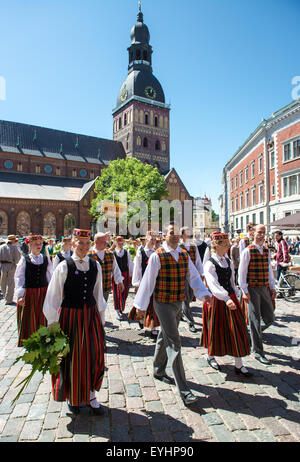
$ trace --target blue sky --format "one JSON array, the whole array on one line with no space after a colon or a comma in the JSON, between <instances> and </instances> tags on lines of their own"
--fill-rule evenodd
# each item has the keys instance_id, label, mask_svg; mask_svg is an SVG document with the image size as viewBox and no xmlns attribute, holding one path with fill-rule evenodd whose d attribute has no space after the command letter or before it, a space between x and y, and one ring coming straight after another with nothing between
<instances>
[{"instance_id":1,"label":"blue sky","mask_svg":"<svg viewBox=\"0 0 300 462\"><path fill-rule=\"evenodd\" d=\"M262 120L292 101L292 78L300 74L299 54L300 46L299 32L300 0L192 0L185 2L178 0L143 0L142 5L144 20L150 30L150 42L153 48L153 71L163 86L167 103L171 102L171 166L177 170L191 195L196 196L206 194L212 198L214 208L218 210L218 197L221 192L221 176L223 166ZM130 29L135 24L138 7L138 0L11 0L1 4L0 76L6 81L6 100L0 100L0 119L8 120L38 125L112 139L112 113L119 89L127 74L128 55L127 48L130 44Z\"/></svg>"}]
</instances>

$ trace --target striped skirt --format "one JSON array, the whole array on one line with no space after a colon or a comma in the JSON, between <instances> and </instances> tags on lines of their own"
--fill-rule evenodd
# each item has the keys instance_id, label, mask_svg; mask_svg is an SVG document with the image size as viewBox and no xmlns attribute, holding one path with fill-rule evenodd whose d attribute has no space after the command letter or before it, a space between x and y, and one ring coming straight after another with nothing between
<instances>
[{"instance_id":1,"label":"striped skirt","mask_svg":"<svg viewBox=\"0 0 300 462\"><path fill-rule=\"evenodd\" d=\"M152 295L150 300L149 305L145 313L144 321L143 321L145 329L146 328L148 328L153 329L160 326L159 320L153 306L153 295ZM137 308L133 307L130 312L127 318L133 321L136 321L136 309Z\"/></svg>"},{"instance_id":2,"label":"striped skirt","mask_svg":"<svg viewBox=\"0 0 300 462\"><path fill-rule=\"evenodd\" d=\"M114 306L115 310L123 312L125 309L126 301L129 293L129 289L131 284L131 279L128 271L121 273L123 277L124 291L122 292L120 288L119 289L116 283L115 282L113 277L112 280L112 284L113 298Z\"/></svg>"},{"instance_id":3,"label":"striped skirt","mask_svg":"<svg viewBox=\"0 0 300 462\"><path fill-rule=\"evenodd\" d=\"M25 303L23 307L17 303L17 316L18 338L18 347L23 347L23 339L27 339L41 326L46 326L47 322L45 317L43 313L43 305L47 290L48 286L40 288L26 288L24 296L25 298Z\"/></svg>"},{"instance_id":4,"label":"striped skirt","mask_svg":"<svg viewBox=\"0 0 300 462\"><path fill-rule=\"evenodd\" d=\"M234 301L238 308L231 312L224 302L213 297L213 302L211 306L205 301L203 305L203 327L200 345L208 349L209 356L223 356L228 355L234 357L243 357L250 354L250 341L244 317L238 300L235 294L231 294L230 298Z\"/></svg>"},{"instance_id":5,"label":"striped skirt","mask_svg":"<svg viewBox=\"0 0 300 462\"><path fill-rule=\"evenodd\" d=\"M64 401L68 399L69 403L74 406L78 406L82 403L89 405L90 401L90 391L94 390L99 391L102 384L104 373L104 331L101 320L100 315L96 306L88 307L85 304L83 309L78 309L62 307L59 320L61 328L68 337L70 346L70 351L66 357L62 360L59 375L52 375L52 383L53 399L56 401Z\"/></svg>"}]
</instances>

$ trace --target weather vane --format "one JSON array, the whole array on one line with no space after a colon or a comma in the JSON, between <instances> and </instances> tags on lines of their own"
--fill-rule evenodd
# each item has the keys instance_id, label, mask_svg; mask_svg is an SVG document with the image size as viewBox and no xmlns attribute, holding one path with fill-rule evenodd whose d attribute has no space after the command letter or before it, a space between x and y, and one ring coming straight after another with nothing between
<instances>
[{"instance_id":1,"label":"weather vane","mask_svg":"<svg viewBox=\"0 0 300 462\"><path fill-rule=\"evenodd\" d=\"M138 4L139 4L139 10L141 13L141 7L142 3L140 0Z\"/></svg>"}]
</instances>

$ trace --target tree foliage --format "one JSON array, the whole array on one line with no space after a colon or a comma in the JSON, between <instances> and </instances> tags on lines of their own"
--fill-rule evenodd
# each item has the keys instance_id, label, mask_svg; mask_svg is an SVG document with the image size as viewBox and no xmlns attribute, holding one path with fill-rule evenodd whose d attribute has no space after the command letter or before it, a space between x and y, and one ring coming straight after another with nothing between
<instances>
[{"instance_id":1,"label":"tree foliage","mask_svg":"<svg viewBox=\"0 0 300 462\"><path fill-rule=\"evenodd\" d=\"M109 166L103 170L101 176L95 181L95 192L96 196L92 203L89 213L96 219L101 215L98 209L98 204L103 200L118 202L118 193L127 192L127 201L129 203L135 200L143 200L147 205L150 214L151 200L161 200L162 197L167 197L169 193L166 187L164 176L159 173L158 169L146 164L135 158L127 158L125 159L120 159L110 162Z\"/></svg>"}]
</instances>

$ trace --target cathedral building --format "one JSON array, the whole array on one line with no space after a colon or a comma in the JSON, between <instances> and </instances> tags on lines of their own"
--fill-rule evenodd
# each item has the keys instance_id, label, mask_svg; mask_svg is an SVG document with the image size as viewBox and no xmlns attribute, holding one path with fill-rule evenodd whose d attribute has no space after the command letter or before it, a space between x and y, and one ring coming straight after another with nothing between
<instances>
[{"instance_id":1,"label":"cathedral building","mask_svg":"<svg viewBox=\"0 0 300 462\"><path fill-rule=\"evenodd\" d=\"M128 50L129 57L128 74L120 89L117 99L117 105L113 112L113 140L106 139L27 124L0 120L0 236L11 234L27 235L31 232L59 238L63 235L69 235L74 227L90 229L92 225L92 217L88 212L91 202L94 197L94 184L102 169L107 167L111 161L121 158L135 157L156 167L164 175L170 195L169 200L177 199L181 201L192 199L176 171L170 168L170 106L166 104L163 88L152 72L152 52L149 29L144 23L140 5L136 23L131 30L131 44Z\"/></svg>"}]
</instances>

